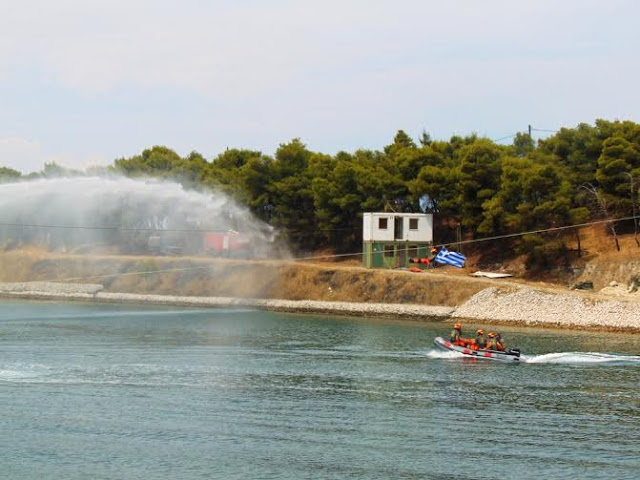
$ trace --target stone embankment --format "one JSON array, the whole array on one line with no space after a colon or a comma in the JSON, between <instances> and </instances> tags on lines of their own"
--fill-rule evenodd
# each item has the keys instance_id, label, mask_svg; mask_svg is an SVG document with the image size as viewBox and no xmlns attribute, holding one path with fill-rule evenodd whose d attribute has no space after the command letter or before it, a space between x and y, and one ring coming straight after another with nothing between
<instances>
[{"instance_id":1,"label":"stone embankment","mask_svg":"<svg viewBox=\"0 0 640 480\"><path fill-rule=\"evenodd\" d=\"M640 302L600 299L568 293L553 293L527 288L488 288L476 294L463 304L455 308L451 307L399 304L283 300L263 299L246 299L226 297L208 297L149 295L102 292L102 285L43 282L26 282L22 283L0 283L0 295L6 298L64 299L118 303L138 303L203 307L247 307L278 311L348 315L377 316L411 319L439 319L464 318L486 323L510 323L528 325L540 325L590 329L628 329L640 332Z\"/></svg>"},{"instance_id":2,"label":"stone embankment","mask_svg":"<svg viewBox=\"0 0 640 480\"><path fill-rule=\"evenodd\" d=\"M530 288L520 288L507 291L497 288L487 288L478 293L456 309L451 317L458 318L475 319L485 321L518 323L528 325L546 325L573 328L609 329L613 330L628 329L640 332L640 302L596 298L568 293L551 293Z\"/></svg>"},{"instance_id":3,"label":"stone embankment","mask_svg":"<svg viewBox=\"0 0 640 480\"><path fill-rule=\"evenodd\" d=\"M382 316L408 318L449 318L454 311L453 307L415 305L407 304L392 304L298 300L254 299L248 298L177 296L102 292L102 285L46 282L23 282L19 283L0 283L0 296L11 298L85 300L115 303L134 303L202 307L246 307L277 311L367 316Z\"/></svg>"}]
</instances>

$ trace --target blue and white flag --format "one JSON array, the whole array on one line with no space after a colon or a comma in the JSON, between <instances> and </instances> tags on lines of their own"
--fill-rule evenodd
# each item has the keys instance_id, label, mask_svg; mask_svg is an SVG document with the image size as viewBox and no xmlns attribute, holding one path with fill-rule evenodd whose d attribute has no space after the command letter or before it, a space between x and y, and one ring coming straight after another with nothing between
<instances>
[{"instance_id":1,"label":"blue and white flag","mask_svg":"<svg viewBox=\"0 0 640 480\"><path fill-rule=\"evenodd\" d=\"M436 262L453 266L460 268L462 268L466 261L466 257L460 253L448 251L444 246L437 254L434 260Z\"/></svg>"}]
</instances>

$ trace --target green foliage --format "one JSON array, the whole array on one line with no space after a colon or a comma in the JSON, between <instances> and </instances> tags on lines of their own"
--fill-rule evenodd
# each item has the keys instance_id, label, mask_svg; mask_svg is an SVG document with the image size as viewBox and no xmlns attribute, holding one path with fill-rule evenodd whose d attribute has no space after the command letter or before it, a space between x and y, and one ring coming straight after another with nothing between
<instances>
[{"instance_id":1,"label":"green foliage","mask_svg":"<svg viewBox=\"0 0 640 480\"><path fill-rule=\"evenodd\" d=\"M317 228L313 193L311 184L312 178L309 169L310 160L314 154L298 139L294 139L287 144L281 144L276 152L275 160L271 165L270 179L265 192L269 202L273 207L270 213L270 224L282 230L293 243L294 247L305 250L314 248L318 245L321 235Z\"/></svg>"},{"instance_id":2,"label":"green foliage","mask_svg":"<svg viewBox=\"0 0 640 480\"><path fill-rule=\"evenodd\" d=\"M141 154L128 159L123 158L115 161L115 167L121 171L126 175L131 176L151 175L155 176L168 177L173 168L179 166L182 160L178 154L169 148L162 146L155 146L150 149L145 149Z\"/></svg>"},{"instance_id":3,"label":"green foliage","mask_svg":"<svg viewBox=\"0 0 640 480\"><path fill-rule=\"evenodd\" d=\"M19 179L22 175L20 171L7 167L0 167L0 183L12 182Z\"/></svg>"},{"instance_id":4,"label":"green foliage","mask_svg":"<svg viewBox=\"0 0 640 480\"><path fill-rule=\"evenodd\" d=\"M482 220L483 204L494 196L498 191L501 172L501 148L489 140L485 139L480 139L462 147L459 152L460 170L458 185L458 205L460 218L465 229L475 230Z\"/></svg>"},{"instance_id":5,"label":"green foliage","mask_svg":"<svg viewBox=\"0 0 640 480\"><path fill-rule=\"evenodd\" d=\"M264 193L263 188L266 178L265 166L269 160L264 158L260 152L247 150L228 149L219 155L209 164L204 166L203 177L203 182L210 187L223 191L243 203L250 205L255 198L261 197Z\"/></svg>"},{"instance_id":6,"label":"green foliage","mask_svg":"<svg viewBox=\"0 0 640 480\"><path fill-rule=\"evenodd\" d=\"M363 197L358 191L358 173L352 157L345 152L337 154L335 158L319 155L315 156L311 161L310 170L313 177L311 190L313 194L316 218L324 239L338 252L352 251L359 236L362 215L361 204Z\"/></svg>"},{"instance_id":7,"label":"green foliage","mask_svg":"<svg viewBox=\"0 0 640 480\"><path fill-rule=\"evenodd\" d=\"M42 177L49 178L70 177L74 176L78 176L82 174L80 171L63 167L54 162L44 163L44 168L40 174Z\"/></svg>"},{"instance_id":8,"label":"green foliage","mask_svg":"<svg viewBox=\"0 0 640 480\"><path fill-rule=\"evenodd\" d=\"M535 147L534 142L532 138L529 134L525 134L518 132L515 137L513 142L513 146L515 154L519 157L523 157L529 154L534 151Z\"/></svg>"},{"instance_id":9,"label":"green foliage","mask_svg":"<svg viewBox=\"0 0 640 480\"><path fill-rule=\"evenodd\" d=\"M524 235L518 247L518 253L527 255L525 265L528 270L533 271L548 270L560 266L568 266L569 252L565 242L561 239L556 238L547 240L538 235Z\"/></svg>"},{"instance_id":10,"label":"green foliage","mask_svg":"<svg viewBox=\"0 0 640 480\"><path fill-rule=\"evenodd\" d=\"M427 146L431 144L433 140L429 133L425 130L423 130L419 141L422 146Z\"/></svg>"},{"instance_id":11,"label":"green foliage","mask_svg":"<svg viewBox=\"0 0 640 480\"><path fill-rule=\"evenodd\" d=\"M426 196L429 201L429 210L434 213L439 213L446 216L454 216L457 210L456 206L457 178L457 170L442 168L442 166L432 165L427 165L420 170L416 179L409 181L409 189L413 196L419 198Z\"/></svg>"},{"instance_id":12,"label":"green foliage","mask_svg":"<svg viewBox=\"0 0 640 480\"><path fill-rule=\"evenodd\" d=\"M190 187L221 190L249 208L258 217L278 228L301 251L327 245L340 252L357 252L361 247L362 212L371 211L429 211L437 215L437 225L462 225L465 236L477 238L514 234L582 223L598 217L624 216L640 210L640 125L630 122L596 120L595 125L581 124L574 128L564 128L536 145L528 134L517 134L511 146L502 146L476 135L454 136L447 141L434 139L425 131L417 143L402 130L398 130L391 143L380 151L360 150L329 155L310 151L299 138L282 144L272 157L250 150L228 149L209 162L195 151L183 159L167 147L156 146L130 158L117 159L113 168L130 176L148 175L177 178ZM532 268L551 267L567 259L562 237L545 234L513 238L518 251L527 254Z\"/></svg>"},{"instance_id":13,"label":"green foliage","mask_svg":"<svg viewBox=\"0 0 640 480\"><path fill-rule=\"evenodd\" d=\"M640 177L640 145L632 143L619 135L607 139L603 144L603 149L598 161L598 169L596 175L596 179L602 190L608 197L609 203L622 210L629 211L632 202L637 200L637 184Z\"/></svg>"}]
</instances>

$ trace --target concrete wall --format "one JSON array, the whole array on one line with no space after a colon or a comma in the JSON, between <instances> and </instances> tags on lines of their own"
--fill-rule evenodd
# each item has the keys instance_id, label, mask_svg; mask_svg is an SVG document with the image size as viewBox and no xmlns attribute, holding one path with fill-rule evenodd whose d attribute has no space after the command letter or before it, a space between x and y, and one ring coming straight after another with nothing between
<instances>
[{"instance_id":1,"label":"concrete wall","mask_svg":"<svg viewBox=\"0 0 640 480\"><path fill-rule=\"evenodd\" d=\"M413 242L433 242L433 216L429 214L385 213L368 212L363 214L363 241L380 242L406 241ZM400 232L396 227L396 221L401 223ZM410 228L412 223L417 224L415 229ZM386 228L379 228L386 222Z\"/></svg>"}]
</instances>

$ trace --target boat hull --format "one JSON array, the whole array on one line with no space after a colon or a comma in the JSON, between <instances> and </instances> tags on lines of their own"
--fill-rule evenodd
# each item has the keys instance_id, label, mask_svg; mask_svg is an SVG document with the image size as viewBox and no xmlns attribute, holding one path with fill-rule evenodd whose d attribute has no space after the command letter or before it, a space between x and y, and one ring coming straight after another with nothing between
<instances>
[{"instance_id":1,"label":"boat hull","mask_svg":"<svg viewBox=\"0 0 640 480\"><path fill-rule=\"evenodd\" d=\"M516 350L501 351L489 350L474 350L456 345L440 337L436 337L434 340L434 344L438 347L444 350L457 352L467 357L514 363L517 363L521 361L520 352Z\"/></svg>"}]
</instances>

